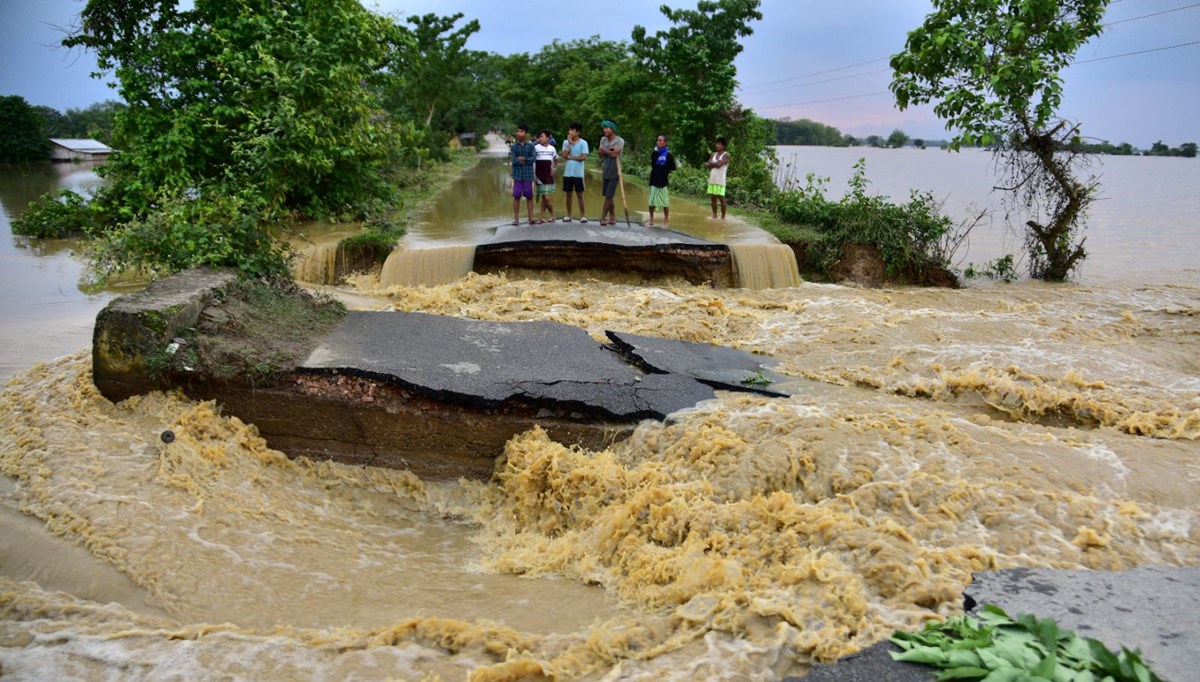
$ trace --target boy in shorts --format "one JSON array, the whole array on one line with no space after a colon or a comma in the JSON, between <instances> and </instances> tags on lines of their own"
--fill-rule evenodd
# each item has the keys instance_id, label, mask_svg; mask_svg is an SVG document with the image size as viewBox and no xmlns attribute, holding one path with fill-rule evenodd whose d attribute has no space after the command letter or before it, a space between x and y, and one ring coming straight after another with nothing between
<instances>
[{"instance_id":1,"label":"boy in shorts","mask_svg":"<svg viewBox=\"0 0 1200 682\"><path fill-rule=\"evenodd\" d=\"M590 149L587 141L580 137L582 130L582 123L574 122L569 125L568 135L563 145L562 156L567 159L563 176L563 190L566 196L566 215L562 222L572 222L572 191L577 195L580 209L581 223L586 223L584 197L584 162L588 157Z\"/></svg>"},{"instance_id":2,"label":"boy in shorts","mask_svg":"<svg viewBox=\"0 0 1200 682\"><path fill-rule=\"evenodd\" d=\"M538 220L535 224L541 224L556 221L555 214L550 195L555 191L555 182L556 162L558 155L554 147L550 142L551 134L549 130L543 129L538 136L538 142L535 146L535 171L536 193L541 201ZM544 218L549 211L549 220Z\"/></svg>"},{"instance_id":3,"label":"boy in shorts","mask_svg":"<svg viewBox=\"0 0 1200 682\"><path fill-rule=\"evenodd\" d=\"M513 181L513 208L514 218L512 225L519 225L520 198L525 196L529 222L533 223L533 212L532 207L535 154L534 144L527 139L527 128L525 124L520 124L517 129L516 139L510 146L510 155L511 173Z\"/></svg>"},{"instance_id":4,"label":"boy in shorts","mask_svg":"<svg viewBox=\"0 0 1200 682\"><path fill-rule=\"evenodd\" d=\"M712 215L713 220L717 218L717 208L719 202L720 208L720 217L723 221L726 217L726 174L730 156L726 151L727 141L725 137L717 137L715 141L716 150L705 164L710 170L707 192L710 196Z\"/></svg>"}]
</instances>

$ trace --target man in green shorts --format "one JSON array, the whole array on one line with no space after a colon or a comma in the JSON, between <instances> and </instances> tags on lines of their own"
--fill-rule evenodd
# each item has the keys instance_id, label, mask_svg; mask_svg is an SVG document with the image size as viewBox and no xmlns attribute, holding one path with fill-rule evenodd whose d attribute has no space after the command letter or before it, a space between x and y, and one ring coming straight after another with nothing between
<instances>
[{"instance_id":1,"label":"man in green shorts","mask_svg":"<svg viewBox=\"0 0 1200 682\"><path fill-rule=\"evenodd\" d=\"M676 162L668 147L668 140L666 135L658 135L656 142L656 148L650 152L649 197L649 219L646 226L654 226L655 208L662 208L663 214L662 228L669 228L669 193L668 186L670 173L676 170Z\"/></svg>"},{"instance_id":2,"label":"man in green shorts","mask_svg":"<svg viewBox=\"0 0 1200 682\"><path fill-rule=\"evenodd\" d=\"M718 202L720 206L720 217L723 221L726 217L726 173L730 157L726 150L727 140L723 137L717 137L715 143L716 150L705 164L710 171L707 193L711 196L712 219L717 219Z\"/></svg>"}]
</instances>

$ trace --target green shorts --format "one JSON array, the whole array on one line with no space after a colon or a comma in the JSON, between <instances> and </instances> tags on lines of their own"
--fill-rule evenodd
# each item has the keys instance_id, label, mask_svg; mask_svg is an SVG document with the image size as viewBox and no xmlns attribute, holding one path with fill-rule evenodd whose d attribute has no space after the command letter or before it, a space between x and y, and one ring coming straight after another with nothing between
<instances>
[{"instance_id":1,"label":"green shorts","mask_svg":"<svg viewBox=\"0 0 1200 682\"><path fill-rule=\"evenodd\" d=\"M709 184L707 188L707 194L712 195L724 197L726 194L726 189L725 185Z\"/></svg>"},{"instance_id":2,"label":"green shorts","mask_svg":"<svg viewBox=\"0 0 1200 682\"><path fill-rule=\"evenodd\" d=\"M669 191L667 187L658 187L650 186L649 197L648 203L650 207L663 208L669 208Z\"/></svg>"},{"instance_id":3,"label":"green shorts","mask_svg":"<svg viewBox=\"0 0 1200 682\"><path fill-rule=\"evenodd\" d=\"M536 195L539 197L554 193L556 188L554 184L550 183L545 183L541 184L536 184Z\"/></svg>"}]
</instances>

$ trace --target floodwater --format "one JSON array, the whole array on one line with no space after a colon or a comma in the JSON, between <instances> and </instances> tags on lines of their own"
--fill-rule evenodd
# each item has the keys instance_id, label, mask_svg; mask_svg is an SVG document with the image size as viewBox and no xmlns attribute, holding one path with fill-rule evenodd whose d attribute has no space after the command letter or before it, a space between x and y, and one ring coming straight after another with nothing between
<instances>
[{"instance_id":1,"label":"floodwater","mask_svg":"<svg viewBox=\"0 0 1200 682\"><path fill-rule=\"evenodd\" d=\"M1194 188L1200 185L1200 158L1092 156L1085 173L1096 177L1100 187L1098 198L1089 210L1084 231L1087 256L1073 279L1088 284L1186 283L1200 286L1200 197ZM783 174L802 184L808 172L829 179L827 196L835 200L844 195L856 161L864 158L869 193L887 196L900 203L907 200L911 189L927 191L944 204L946 214L961 222L978 210L990 210L990 215L970 233L969 241L957 255L957 267L983 263L1007 254L1021 257L1022 237L1010 227L1024 225L1024 218L1015 215L1006 220L1002 204L1003 192L992 188L1004 184L995 171L992 153L978 149L952 153L937 149L898 149L777 146L776 150Z\"/></svg>"},{"instance_id":2,"label":"floodwater","mask_svg":"<svg viewBox=\"0 0 1200 682\"><path fill-rule=\"evenodd\" d=\"M567 448L534 428L510 442L491 482L424 482L403 472L290 460L269 449L252 426L219 414L215 406L160 394L109 404L90 384L86 338L76 354L54 359L18 346L20 357L48 360L13 375L0 398L0 667L10 679L776 680L961 608L959 597L973 570L1017 566L1121 569L1144 564L1200 566L1200 288L1174 259L1143 278L1139 260L1113 257L1103 278L1089 272L1080 284L990 283L959 291L914 289L870 290L815 284L760 291L472 276L440 286L388 286L368 275L328 290L363 309L415 310L490 320L550 320L581 327L597 337L606 329L727 345L770 356L804 388L785 400L728 393L661 422L644 422L630 439L599 452ZM1178 238L1178 249L1197 254L1197 211L1143 223L1172 225L1168 234L1142 234L1149 244ZM47 312L38 325L51 333L61 322ZM1154 196L1157 181L1145 170L1144 190ZM157 438L167 428L178 435L169 446ZM19 259L43 258L16 246Z\"/></svg>"},{"instance_id":3,"label":"floodwater","mask_svg":"<svg viewBox=\"0 0 1200 682\"><path fill-rule=\"evenodd\" d=\"M443 195L420 220L410 226L384 269L384 281L389 284L430 285L452 282L472 270L473 247L509 227L513 219L510 170L505 156L489 156L457 178ZM762 269L789 270L793 273L774 277L792 285L799 279L790 249L780 246L772 251L767 245L780 245L777 239L765 231L731 214L725 220L712 220L710 206L677 195L671 198L669 229L730 245L750 287L755 285ZM337 242L353 233L344 225L311 224L304 229L308 245L304 245L293 273L301 281L320 284L332 282ZM648 188L626 181L624 203L619 192L614 199L619 226L648 222ZM574 221L584 217L597 227L603 200L598 165L594 164L585 181L585 212L581 214L576 196L572 195ZM561 189L561 167L558 189L552 196L556 221L567 216L565 196ZM519 222L529 223L525 199L520 200ZM535 201L533 219L542 220L541 204ZM541 277L564 277L560 273L542 272ZM656 211L656 224L662 226L662 211ZM572 278L586 278L587 273L575 273ZM614 273L604 273L604 277L612 281Z\"/></svg>"}]
</instances>

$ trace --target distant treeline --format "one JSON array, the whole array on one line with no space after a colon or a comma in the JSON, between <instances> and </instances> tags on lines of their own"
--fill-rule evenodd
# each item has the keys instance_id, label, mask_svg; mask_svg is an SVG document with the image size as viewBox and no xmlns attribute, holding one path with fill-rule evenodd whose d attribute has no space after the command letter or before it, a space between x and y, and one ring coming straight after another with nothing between
<instances>
[{"instance_id":1,"label":"distant treeline","mask_svg":"<svg viewBox=\"0 0 1200 682\"><path fill-rule=\"evenodd\" d=\"M772 121L774 128L774 145L825 146L845 147L850 146L863 146L895 148L911 145L920 148L946 146L947 142L943 140L928 141L921 139L913 139L900 129L896 129L887 137L872 135L861 138L848 134L844 134L835 127L807 119L792 120L786 118Z\"/></svg>"},{"instance_id":2,"label":"distant treeline","mask_svg":"<svg viewBox=\"0 0 1200 682\"><path fill-rule=\"evenodd\" d=\"M872 135L860 138L843 133L835 127L808 119L793 120L785 118L771 121L774 127L773 144L780 145L845 147L866 145L871 147L896 148L910 145L918 148L933 147L945 147L948 143L943 140L912 139L901 130L896 129L887 137ZM1077 138L1071 146L1071 150L1091 154L1161 156L1171 156L1193 158L1197 156L1197 144L1193 142L1184 143L1177 147L1170 147L1160 140L1154 143L1149 150L1140 150L1125 142L1115 145L1105 141L1089 143Z\"/></svg>"},{"instance_id":3,"label":"distant treeline","mask_svg":"<svg viewBox=\"0 0 1200 682\"><path fill-rule=\"evenodd\" d=\"M94 139L107 144L112 144L115 113L126 108L126 104L112 100L108 100L80 109L67 109L65 113L47 106L34 106L33 108L46 122L45 132L47 137L56 138L81 138Z\"/></svg>"},{"instance_id":4,"label":"distant treeline","mask_svg":"<svg viewBox=\"0 0 1200 682\"><path fill-rule=\"evenodd\" d=\"M1085 153L1127 156L1137 155L1148 156L1168 156L1192 158L1197 157L1197 143L1191 142L1182 144L1178 147L1170 147L1160 140L1155 142L1148 151L1135 149L1130 143L1123 142L1115 146L1107 141L1096 143L1086 143L1078 139L1071 146L1072 151L1080 151Z\"/></svg>"},{"instance_id":5,"label":"distant treeline","mask_svg":"<svg viewBox=\"0 0 1200 682\"><path fill-rule=\"evenodd\" d=\"M50 159L50 138L90 138L112 145L115 113L125 109L127 105L113 100L95 104L82 109L68 109L65 114L47 106L32 106L22 96L0 96L0 163L32 162Z\"/></svg>"}]
</instances>

